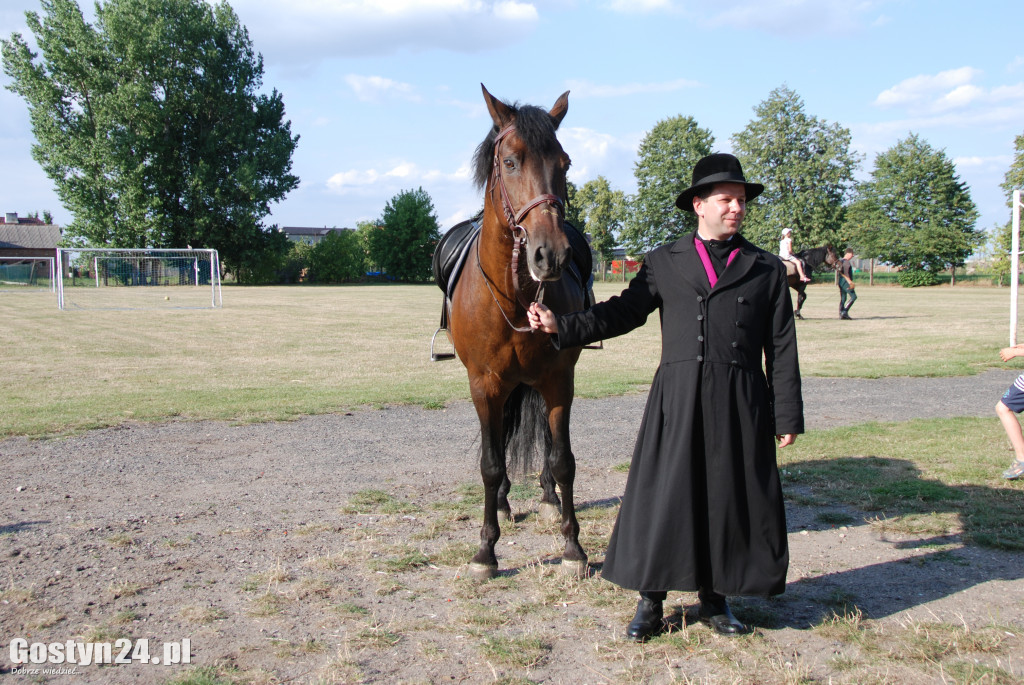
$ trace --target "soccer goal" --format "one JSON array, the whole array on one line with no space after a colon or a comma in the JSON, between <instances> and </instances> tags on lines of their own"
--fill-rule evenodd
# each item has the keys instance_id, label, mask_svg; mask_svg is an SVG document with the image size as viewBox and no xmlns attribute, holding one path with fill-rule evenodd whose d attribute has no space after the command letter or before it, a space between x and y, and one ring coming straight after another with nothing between
<instances>
[{"instance_id":1,"label":"soccer goal","mask_svg":"<svg viewBox=\"0 0 1024 685\"><path fill-rule=\"evenodd\" d=\"M1021 190L1013 190L1012 197L1011 259L1011 267L1010 288L1011 292L1010 313L1010 330L1009 343L1011 347L1017 344L1018 291L1020 264L1019 260L1020 250L1020 215L1023 205L1021 199Z\"/></svg>"},{"instance_id":2,"label":"soccer goal","mask_svg":"<svg viewBox=\"0 0 1024 685\"><path fill-rule=\"evenodd\" d=\"M5 291L48 290L52 292L56 292L55 263L55 257L0 257L0 289Z\"/></svg>"},{"instance_id":3,"label":"soccer goal","mask_svg":"<svg viewBox=\"0 0 1024 685\"><path fill-rule=\"evenodd\" d=\"M106 309L211 308L222 306L219 257L215 249L118 249L96 248L58 248L56 265L61 277L57 279L58 304L59 308Z\"/></svg>"}]
</instances>

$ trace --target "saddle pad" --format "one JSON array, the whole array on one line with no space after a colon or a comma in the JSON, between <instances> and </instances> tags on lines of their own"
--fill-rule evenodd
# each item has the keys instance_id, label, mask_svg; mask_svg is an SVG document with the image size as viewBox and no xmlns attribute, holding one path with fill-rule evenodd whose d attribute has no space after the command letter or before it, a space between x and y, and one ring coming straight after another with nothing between
<instances>
[{"instance_id":1,"label":"saddle pad","mask_svg":"<svg viewBox=\"0 0 1024 685\"><path fill-rule=\"evenodd\" d=\"M478 218L461 222L449 230L440 240L432 258L432 271L435 282L446 295L450 299L460 272L465 262L474 238L479 234L483 223Z\"/></svg>"}]
</instances>

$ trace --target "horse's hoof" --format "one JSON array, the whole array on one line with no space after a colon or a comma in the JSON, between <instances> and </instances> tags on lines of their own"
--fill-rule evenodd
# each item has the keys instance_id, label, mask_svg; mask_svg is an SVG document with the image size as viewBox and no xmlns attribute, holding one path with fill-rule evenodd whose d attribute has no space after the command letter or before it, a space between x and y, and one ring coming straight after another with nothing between
<instances>
[{"instance_id":1,"label":"horse's hoof","mask_svg":"<svg viewBox=\"0 0 1024 685\"><path fill-rule=\"evenodd\" d=\"M500 522L513 522L514 518L510 510L497 509L497 517Z\"/></svg>"},{"instance_id":2,"label":"horse's hoof","mask_svg":"<svg viewBox=\"0 0 1024 685\"><path fill-rule=\"evenodd\" d=\"M545 502L541 502L538 508L538 515L541 520L547 522L556 522L561 521L561 513L560 508L552 504Z\"/></svg>"},{"instance_id":3,"label":"horse's hoof","mask_svg":"<svg viewBox=\"0 0 1024 685\"><path fill-rule=\"evenodd\" d=\"M562 572L568 575L578 578L584 578L587 576L588 568L588 562L586 559L582 560L571 560L563 559L561 563Z\"/></svg>"},{"instance_id":4,"label":"horse's hoof","mask_svg":"<svg viewBox=\"0 0 1024 685\"><path fill-rule=\"evenodd\" d=\"M498 565L483 564L478 562L471 562L469 565L469 573L472 578L479 581L484 581L492 579L498 575Z\"/></svg>"}]
</instances>

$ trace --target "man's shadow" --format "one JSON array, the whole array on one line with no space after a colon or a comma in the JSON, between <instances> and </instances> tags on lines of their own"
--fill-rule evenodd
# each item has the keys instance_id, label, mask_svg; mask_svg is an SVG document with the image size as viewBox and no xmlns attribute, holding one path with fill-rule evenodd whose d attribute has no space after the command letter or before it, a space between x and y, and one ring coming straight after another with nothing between
<instances>
[{"instance_id":1,"label":"man's shadow","mask_svg":"<svg viewBox=\"0 0 1024 685\"><path fill-rule=\"evenodd\" d=\"M962 532L938 535L879 532L880 544L901 550L943 548L871 564L876 555L867 551L863 562L849 569L805 577L787 584L786 594L767 600L736 598L736 613L757 626L807 629L832 617L858 612L869 619L891 616L994 580L1013 581L1024 579L1024 490L969 485L955 486L923 478L914 463L898 459L842 457L837 459L786 464L782 468L785 493L792 498L808 492L810 502L827 496L833 504L786 503L791 533L807 531L811 535L838 535L836 520L850 527L868 525L869 520L890 520L913 514L951 514L957 517ZM813 567L813 562L795 557L791 548L791 566ZM858 499L867 499L862 505L853 506Z\"/></svg>"}]
</instances>

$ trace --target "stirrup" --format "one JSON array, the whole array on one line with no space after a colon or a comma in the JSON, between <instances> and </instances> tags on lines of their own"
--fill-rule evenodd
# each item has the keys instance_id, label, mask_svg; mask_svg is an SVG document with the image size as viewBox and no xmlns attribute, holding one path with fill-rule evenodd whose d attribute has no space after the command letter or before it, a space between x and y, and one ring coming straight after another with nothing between
<instances>
[{"instance_id":1,"label":"stirrup","mask_svg":"<svg viewBox=\"0 0 1024 685\"><path fill-rule=\"evenodd\" d=\"M454 352L435 352L435 345L436 339L440 333L444 332L450 345L454 348L454 344L451 338L450 332L445 328L441 327L436 330L431 340L430 355L430 360L435 362L454 359L456 355Z\"/></svg>"}]
</instances>

